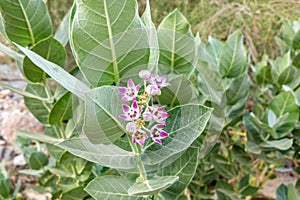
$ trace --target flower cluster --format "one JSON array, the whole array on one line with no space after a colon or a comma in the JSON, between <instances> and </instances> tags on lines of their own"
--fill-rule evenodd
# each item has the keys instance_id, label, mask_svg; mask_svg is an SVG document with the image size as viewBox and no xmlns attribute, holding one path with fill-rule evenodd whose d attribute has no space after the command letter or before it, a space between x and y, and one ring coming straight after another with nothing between
<instances>
[{"instance_id":1,"label":"flower cluster","mask_svg":"<svg viewBox=\"0 0 300 200\"><path fill-rule=\"evenodd\" d=\"M161 94L161 88L171 85L167 81L166 77L160 77L152 73L147 70L142 70L139 74L140 78L144 79L144 92L140 94L141 85L135 85L132 79L128 80L127 87L120 87L119 92L124 96L121 98L121 102L128 102L132 105L122 104L122 108L124 113L119 116L128 122L126 126L126 130L132 135L132 142L140 144L142 146L144 146L145 142L149 137L155 142L162 145L161 139L168 137L168 133L162 129L164 129L166 125L165 120L169 117L168 113L164 111L165 107L156 107L149 104L153 102L153 97ZM149 123L149 124L153 124L150 130L144 126Z\"/></svg>"}]
</instances>

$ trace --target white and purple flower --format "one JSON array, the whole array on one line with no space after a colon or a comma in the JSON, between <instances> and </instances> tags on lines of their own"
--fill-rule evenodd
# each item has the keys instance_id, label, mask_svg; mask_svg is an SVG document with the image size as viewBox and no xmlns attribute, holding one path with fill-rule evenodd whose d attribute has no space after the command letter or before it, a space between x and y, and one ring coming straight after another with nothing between
<instances>
[{"instance_id":1,"label":"white and purple flower","mask_svg":"<svg viewBox=\"0 0 300 200\"><path fill-rule=\"evenodd\" d=\"M165 127L165 124L158 124L154 126L151 129L151 137L153 141L161 145L162 143L161 139L165 138L169 136L167 132L162 129Z\"/></svg>"},{"instance_id":2,"label":"white and purple flower","mask_svg":"<svg viewBox=\"0 0 300 200\"><path fill-rule=\"evenodd\" d=\"M125 87L121 87L118 89L120 93L124 95L121 99L121 102L125 102L135 100L138 94L140 87L140 85L135 85L133 81L130 78L127 83L127 88Z\"/></svg>"},{"instance_id":3,"label":"white and purple flower","mask_svg":"<svg viewBox=\"0 0 300 200\"><path fill-rule=\"evenodd\" d=\"M133 143L137 143L141 145L142 146L144 146L145 142L148 137L145 131L144 131L140 129L136 130L132 135L132 141Z\"/></svg>"},{"instance_id":4,"label":"white and purple flower","mask_svg":"<svg viewBox=\"0 0 300 200\"><path fill-rule=\"evenodd\" d=\"M164 76L160 77L152 73L150 77L145 79L147 80L147 81L153 85L157 86L160 90L160 88L170 86L170 83L167 82L167 78Z\"/></svg>"},{"instance_id":5,"label":"white and purple flower","mask_svg":"<svg viewBox=\"0 0 300 200\"><path fill-rule=\"evenodd\" d=\"M134 100L131 106L131 107L125 104L122 105L122 107L124 114L121 114L119 117L127 121L133 121L139 119L139 118L141 114L141 110L140 110L138 105L136 101L137 100Z\"/></svg>"},{"instance_id":6,"label":"white and purple flower","mask_svg":"<svg viewBox=\"0 0 300 200\"><path fill-rule=\"evenodd\" d=\"M162 144L162 139L168 137L168 133L162 129L167 125L165 121L169 116L168 112L164 112L165 107L155 107L151 104L151 106L149 105L157 95L161 95L161 88L171 85L167 81L166 77L159 77L147 70L142 70L139 74L140 78L144 79L144 88L145 92L139 95L139 91L141 87L140 85L135 85L130 78L127 83L127 87L121 87L117 90L122 94L121 102L130 102L130 105L122 104L122 109L124 113L119 115L119 117L128 122L126 126L126 131L131 134L132 138L132 143L137 143L142 146L144 146L147 139L151 137L153 141L159 144ZM150 130L144 126L148 124L153 124L154 121L154 124Z\"/></svg>"}]
</instances>

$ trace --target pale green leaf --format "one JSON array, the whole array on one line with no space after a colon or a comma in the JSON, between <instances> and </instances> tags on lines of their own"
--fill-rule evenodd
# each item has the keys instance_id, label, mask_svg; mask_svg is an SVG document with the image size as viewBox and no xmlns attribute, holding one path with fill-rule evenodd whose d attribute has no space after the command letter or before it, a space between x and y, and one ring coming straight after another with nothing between
<instances>
[{"instance_id":1,"label":"pale green leaf","mask_svg":"<svg viewBox=\"0 0 300 200\"><path fill-rule=\"evenodd\" d=\"M128 193L130 195L151 195L159 193L168 188L177 181L178 181L179 177L177 176L155 176L150 179L142 182L138 182L134 184L129 188Z\"/></svg>"},{"instance_id":2,"label":"pale green leaf","mask_svg":"<svg viewBox=\"0 0 300 200\"><path fill-rule=\"evenodd\" d=\"M288 190L287 186L286 186L283 184L282 184L277 188L276 193L276 199L279 200L288 200L287 195L288 197Z\"/></svg>"},{"instance_id":3,"label":"pale green leaf","mask_svg":"<svg viewBox=\"0 0 300 200\"><path fill-rule=\"evenodd\" d=\"M292 92L283 92L276 96L270 103L268 107L268 109L272 110L278 119L282 117L287 114L288 115L284 120L284 121L280 123L280 126L276 127L276 131L277 135L275 135L275 139L281 138L285 136L291 132L294 128L297 122L298 122L299 114L299 110L296 104L296 101L294 96Z\"/></svg>"},{"instance_id":4,"label":"pale green leaf","mask_svg":"<svg viewBox=\"0 0 300 200\"><path fill-rule=\"evenodd\" d=\"M240 101L246 99L248 95L248 91L251 84L249 77L246 73L245 75L242 76L233 80L226 92L226 101L227 105L234 105L238 103Z\"/></svg>"},{"instance_id":5,"label":"pale green leaf","mask_svg":"<svg viewBox=\"0 0 300 200\"><path fill-rule=\"evenodd\" d=\"M37 54L30 50L17 45L20 50L24 52L24 53L35 65L39 67L66 89L78 97L83 100L84 98L84 93L90 90L90 88L85 84L71 75L66 71L59 66L51 62L46 60Z\"/></svg>"},{"instance_id":6,"label":"pale green leaf","mask_svg":"<svg viewBox=\"0 0 300 200\"><path fill-rule=\"evenodd\" d=\"M64 17L56 31L54 37L57 40L65 47L69 40L69 31L70 19L71 11L70 9Z\"/></svg>"},{"instance_id":7,"label":"pale green leaf","mask_svg":"<svg viewBox=\"0 0 300 200\"><path fill-rule=\"evenodd\" d=\"M220 63L219 70L222 76L225 77L231 78L236 77L240 75L246 71L246 53L245 49L243 45L243 36L241 32L240 31L236 31L231 35L229 37L225 44L224 49L223 47L222 53L220 59Z\"/></svg>"},{"instance_id":8,"label":"pale green leaf","mask_svg":"<svg viewBox=\"0 0 300 200\"><path fill-rule=\"evenodd\" d=\"M96 88L87 93L86 92L85 111L85 118L84 131L86 135L92 143L96 144L98 143L107 144L115 142L119 138L126 133L125 126L125 121L118 116L123 113L120 101L121 96L118 91L117 87L109 86L102 86L104 87Z\"/></svg>"},{"instance_id":9,"label":"pale green leaf","mask_svg":"<svg viewBox=\"0 0 300 200\"><path fill-rule=\"evenodd\" d=\"M169 134L169 137L163 140L163 145L156 144L152 143L148 146L145 147L146 151L142 155L143 163L151 165L158 164L169 157L185 150L198 138L206 126L211 114L212 109L201 105L195 104L188 104L186 105L178 106L168 111L169 115L170 115L166 122L167 125L165 129Z\"/></svg>"},{"instance_id":10,"label":"pale green leaf","mask_svg":"<svg viewBox=\"0 0 300 200\"><path fill-rule=\"evenodd\" d=\"M85 189L94 199L103 200L143 200L144 198L140 196L137 196L129 195L127 191L132 184L132 183L124 178L115 176L102 176L91 181Z\"/></svg>"},{"instance_id":11,"label":"pale green leaf","mask_svg":"<svg viewBox=\"0 0 300 200\"><path fill-rule=\"evenodd\" d=\"M51 19L45 4L42 0L0 0L0 10L2 14L4 21L5 29L6 33L10 40L22 46L29 46L33 45L42 40L48 37L52 34L52 28Z\"/></svg>"},{"instance_id":12,"label":"pale green leaf","mask_svg":"<svg viewBox=\"0 0 300 200\"><path fill-rule=\"evenodd\" d=\"M160 73L165 74L173 73L180 74L184 74L189 72L195 67L196 55L196 47L190 25L184 16L176 9L168 15L161 23L158 28L158 36L160 52L159 65Z\"/></svg>"},{"instance_id":13,"label":"pale green leaf","mask_svg":"<svg viewBox=\"0 0 300 200\"><path fill-rule=\"evenodd\" d=\"M194 147L190 147L175 161L166 167L161 169L157 174L159 175L157 176L170 176L170 175L179 177L179 180L172 185L164 191L163 190L162 195L167 199L178 199L193 178L197 168L198 164L199 149Z\"/></svg>"},{"instance_id":14,"label":"pale green leaf","mask_svg":"<svg viewBox=\"0 0 300 200\"><path fill-rule=\"evenodd\" d=\"M28 109L41 123L45 124L49 124L49 116L52 105L49 103L42 101L38 99L27 97L25 95L24 100L25 104ZM45 99L50 98L48 89L42 85L36 84L28 84L26 87L25 91L31 93L36 96L40 96L40 97Z\"/></svg>"},{"instance_id":15,"label":"pale green leaf","mask_svg":"<svg viewBox=\"0 0 300 200\"><path fill-rule=\"evenodd\" d=\"M124 150L120 148L115 145L109 144L111 145L97 144L98 145L92 144L88 139L82 138L80 139L69 139L57 145L62 148L79 157L83 158L91 162L97 163L103 166L119 169L131 169L137 167L137 158L130 152Z\"/></svg>"},{"instance_id":16,"label":"pale green leaf","mask_svg":"<svg viewBox=\"0 0 300 200\"><path fill-rule=\"evenodd\" d=\"M137 0L120 0L116 1L102 0L76 0L76 12L72 21L71 34L71 39L70 43L79 66L84 75L92 86L110 85L114 83L117 85L126 83L129 78L137 78L139 71L148 67L150 49L149 48L148 33L138 15Z\"/></svg>"},{"instance_id":17,"label":"pale green leaf","mask_svg":"<svg viewBox=\"0 0 300 200\"><path fill-rule=\"evenodd\" d=\"M17 133L17 135L25 138L29 138L40 142L51 144L55 144L63 141L60 139L55 138L44 134L39 133L35 133L31 132L18 130Z\"/></svg>"},{"instance_id":18,"label":"pale green leaf","mask_svg":"<svg viewBox=\"0 0 300 200\"><path fill-rule=\"evenodd\" d=\"M48 158L44 153L40 152L34 152L30 155L29 159L29 163L31 168L35 170L38 170L42 168L48 164L49 160Z\"/></svg>"},{"instance_id":19,"label":"pale green leaf","mask_svg":"<svg viewBox=\"0 0 300 200\"><path fill-rule=\"evenodd\" d=\"M158 97L158 100L161 105L168 105L172 107L179 105L187 104L196 99L197 96L196 92L198 92L196 90L190 81L183 75L178 75L176 76L171 76L171 78L168 78L168 81L171 85L167 87L161 89L161 96Z\"/></svg>"},{"instance_id":20,"label":"pale green leaf","mask_svg":"<svg viewBox=\"0 0 300 200\"><path fill-rule=\"evenodd\" d=\"M290 149L293 143L293 139L289 139L285 138L284 139L278 140L271 140L264 142L266 143L261 143L260 146L264 148L273 148L285 151L286 150Z\"/></svg>"},{"instance_id":21,"label":"pale green leaf","mask_svg":"<svg viewBox=\"0 0 300 200\"><path fill-rule=\"evenodd\" d=\"M22 62L24 58L24 56L12 50L6 46L1 43L0 44L0 51L4 53L10 57L17 61Z\"/></svg>"}]
</instances>

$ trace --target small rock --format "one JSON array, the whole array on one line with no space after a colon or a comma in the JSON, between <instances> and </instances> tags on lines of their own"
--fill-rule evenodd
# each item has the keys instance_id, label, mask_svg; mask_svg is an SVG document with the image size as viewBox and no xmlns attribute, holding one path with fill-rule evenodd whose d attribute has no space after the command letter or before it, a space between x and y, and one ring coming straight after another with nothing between
<instances>
[{"instance_id":1,"label":"small rock","mask_svg":"<svg viewBox=\"0 0 300 200\"><path fill-rule=\"evenodd\" d=\"M19 154L21 155L17 155L13 160L13 164L16 166L25 166L27 163L26 162L23 154Z\"/></svg>"}]
</instances>

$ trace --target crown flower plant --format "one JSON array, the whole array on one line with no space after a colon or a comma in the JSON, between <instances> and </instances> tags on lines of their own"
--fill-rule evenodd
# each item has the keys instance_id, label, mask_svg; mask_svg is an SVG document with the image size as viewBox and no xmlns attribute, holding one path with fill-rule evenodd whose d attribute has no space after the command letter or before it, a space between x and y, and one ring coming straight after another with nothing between
<instances>
[{"instance_id":1,"label":"crown flower plant","mask_svg":"<svg viewBox=\"0 0 300 200\"><path fill-rule=\"evenodd\" d=\"M171 85L167 82L167 78L165 76L161 77L147 70L142 70L139 74L139 78L143 79L144 85L144 91L140 91L141 87L140 85L135 85L133 81L130 78L127 83L127 87L122 87L118 88L119 93L123 95L120 101L123 102L128 102L132 105L122 104L122 109L124 113L119 116L122 119L128 122L126 126L126 131L131 134L132 139L132 143L137 143L143 147L148 138L150 138L155 142L162 145L162 140L170 135L162 129L166 127L166 120L169 116L168 112L164 112L165 108L164 106L158 107L152 105L153 100L156 96L161 95L161 88ZM151 126L150 131L145 125L150 124Z\"/></svg>"}]
</instances>

